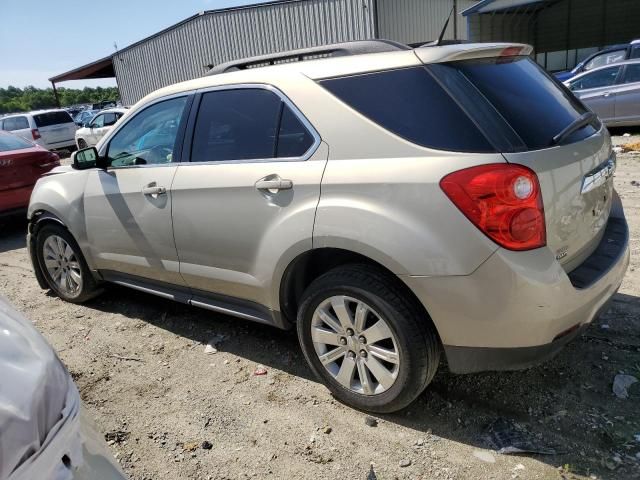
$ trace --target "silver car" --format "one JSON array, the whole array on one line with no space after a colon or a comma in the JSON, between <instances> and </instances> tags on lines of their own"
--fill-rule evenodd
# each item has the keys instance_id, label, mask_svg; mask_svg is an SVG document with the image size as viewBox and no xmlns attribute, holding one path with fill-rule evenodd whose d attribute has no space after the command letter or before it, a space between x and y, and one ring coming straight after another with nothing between
<instances>
[{"instance_id":1,"label":"silver car","mask_svg":"<svg viewBox=\"0 0 640 480\"><path fill-rule=\"evenodd\" d=\"M29 206L29 248L39 285L72 302L86 302L110 282L203 308L282 328L297 327L300 344L310 367L339 400L364 410L389 413L410 404L432 380L443 351L450 370L457 373L524 368L549 358L601 313L620 285L629 261L627 224L613 184L615 157L607 131L594 114L529 59L530 46L515 44L470 44L411 48L390 42L373 40L248 59L215 67L209 76L157 90L137 103L95 147L76 152L73 166L58 168L37 183Z\"/></svg>"},{"instance_id":2,"label":"silver car","mask_svg":"<svg viewBox=\"0 0 640 480\"><path fill-rule=\"evenodd\" d=\"M631 60L591 70L581 74L564 83L581 101L597 114L607 126L625 126L640 125L640 60Z\"/></svg>"},{"instance_id":3,"label":"silver car","mask_svg":"<svg viewBox=\"0 0 640 480\"><path fill-rule=\"evenodd\" d=\"M0 368L1 374L0 390L0 480L126 480L127 478L110 452L105 441L95 428L91 419L83 407L78 390L70 375L51 347L33 326L31 321L12 308L6 299L0 295Z\"/></svg>"}]
</instances>

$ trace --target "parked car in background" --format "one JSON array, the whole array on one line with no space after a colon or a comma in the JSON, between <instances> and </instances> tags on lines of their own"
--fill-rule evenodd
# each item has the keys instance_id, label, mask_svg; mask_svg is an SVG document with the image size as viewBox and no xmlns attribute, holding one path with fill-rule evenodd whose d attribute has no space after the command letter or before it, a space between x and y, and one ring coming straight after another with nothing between
<instances>
[{"instance_id":1,"label":"parked car in background","mask_svg":"<svg viewBox=\"0 0 640 480\"><path fill-rule=\"evenodd\" d=\"M611 66L601 67L581 74L564 83L574 94L593 111L594 111L607 126L623 126L640 125L640 59L629 61L621 62Z\"/></svg>"},{"instance_id":2,"label":"parked car in background","mask_svg":"<svg viewBox=\"0 0 640 480\"><path fill-rule=\"evenodd\" d=\"M82 405L78 391L70 375L49 344L34 328L31 321L15 310L4 297L0 296L0 370L2 377L0 384L0 480L126 480L126 476L110 453L104 440L96 430Z\"/></svg>"},{"instance_id":3,"label":"parked car in background","mask_svg":"<svg viewBox=\"0 0 640 480\"><path fill-rule=\"evenodd\" d=\"M26 212L32 190L36 182L41 176L60 164L58 155L49 151L38 145L23 138L4 131L0 131L0 215L22 212Z\"/></svg>"},{"instance_id":4,"label":"parked car in background","mask_svg":"<svg viewBox=\"0 0 640 480\"><path fill-rule=\"evenodd\" d=\"M73 166L60 167L37 183L29 207L28 246L38 284L69 302L83 302L99 294L104 282L111 282L203 308L282 328L297 328L300 345L310 368L338 399L359 409L380 412L397 411L412 402L433 379L443 351L454 373L525 368L551 358L599 316L621 284L629 262L629 234L621 203L612 183L616 159L607 129L588 109L530 58L531 46L501 43L431 46L414 49L389 41L364 41L245 59L214 67L208 76L164 88L145 96L97 145L72 154ZM312 55L329 58L283 63Z\"/></svg>"},{"instance_id":5,"label":"parked car in background","mask_svg":"<svg viewBox=\"0 0 640 480\"><path fill-rule=\"evenodd\" d=\"M10 115L0 119L0 130L9 131L28 140L32 141L49 150L75 148L75 140L74 136L77 128L71 116L65 110L59 109L49 110L35 111L27 113Z\"/></svg>"},{"instance_id":6,"label":"parked car in background","mask_svg":"<svg viewBox=\"0 0 640 480\"><path fill-rule=\"evenodd\" d=\"M597 68L624 61L624 60L640 58L640 40L635 40L628 44L621 44L608 47L591 55L581 62L573 69L570 71L559 72L554 74L557 79L564 82L572 78L581 73L589 71Z\"/></svg>"},{"instance_id":7,"label":"parked car in background","mask_svg":"<svg viewBox=\"0 0 640 480\"><path fill-rule=\"evenodd\" d=\"M85 122L84 126L75 132L75 138L78 149L96 145L98 142L121 117L125 114L127 110L123 108L112 108L103 110L96 114L92 119Z\"/></svg>"},{"instance_id":8,"label":"parked car in background","mask_svg":"<svg viewBox=\"0 0 640 480\"><path fill-rule=\"evenodd\" d=\"M80 112L74 117L74 121L77 126L81 127L85 126L85 123L91 120L100 110L96 110L91 109L87 110L84 110Z\"/></svg>"}]
</instances>

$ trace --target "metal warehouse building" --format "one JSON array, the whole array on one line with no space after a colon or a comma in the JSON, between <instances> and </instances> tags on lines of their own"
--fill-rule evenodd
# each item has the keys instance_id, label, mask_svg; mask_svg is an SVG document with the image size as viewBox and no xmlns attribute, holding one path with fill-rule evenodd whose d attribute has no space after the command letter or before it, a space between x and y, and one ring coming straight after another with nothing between
<instances>
[{"instance_id":1,"label":"metal warehouse building","mask_svg":"<svg viewBox=\"0 0 640 480\"><path fill-rule=\"evenodd\" d=\"M410 44L419 44L437 38L452 7L459 13L478 2L472 0L282 0L262 4L202 12L118 51L113 55L49 79L54 84L68 80L115 77L123 104L133 104L147 94L161 87L202 76L213 66L236 59L288 50L354 40L384 38ZM466 38L466 24L462 16L458 14L455 22L451 21L444 38Z\"/></svg>"}]
</instances>

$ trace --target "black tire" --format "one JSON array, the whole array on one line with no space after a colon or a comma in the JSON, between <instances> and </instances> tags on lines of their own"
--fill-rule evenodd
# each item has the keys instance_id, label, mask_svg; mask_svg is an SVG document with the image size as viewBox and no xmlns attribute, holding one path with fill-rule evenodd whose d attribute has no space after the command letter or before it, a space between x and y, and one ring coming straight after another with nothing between
<instances>
[{"instance_id":1,"label":"black tire","mask_svg":"<svg viewBox=\"0 0 640 480\"><path fill-rule=\"evenodd\" d=\"M87 143L82 139L78 139L78 149L82 149L87 148Z\"/></svg>"},{"instance_id":2,"label":"black tire","mask_svg":"<svg viewBox=\"0 0 640 480\"><path fill-rule=\"evenodd\" d=\"M441 348L435 327L420 305L403 290L398 279L379 269L366 265L346 265L332 270L317 278L305 291L298 311L297 324L298 337L305 357L315 375L324 383L338 400L357 409L378 413L394 412L407 406L421 394L433 378L438 367ZM391 387L379 394L367 395L352 390L339 383L320 361L311 337L312 320L316 308L327 299L336 295L344 295L364 302L373 308L386 322L395 337L400 360L396 379Z\"/></svg>"},{"instance_id":3,"label":"black tire","mask_svg":"<svg viewBox=\"0 0 640 480\"><path fill-rule=\"evenodd\" d=\"M57 224L50 223L45 225L38 230L36 240L36 255L40 269L50 289L63 300L73 303L83 303L99 294L102 291L90 271L79 247L76 241L67 229ZM66 292L54 281L45 264L44 255L44 247L46 239L55 235L63 239L73 251L80 268L81 284L77 291L72 294Z\"/></svg>"}]
</instances>

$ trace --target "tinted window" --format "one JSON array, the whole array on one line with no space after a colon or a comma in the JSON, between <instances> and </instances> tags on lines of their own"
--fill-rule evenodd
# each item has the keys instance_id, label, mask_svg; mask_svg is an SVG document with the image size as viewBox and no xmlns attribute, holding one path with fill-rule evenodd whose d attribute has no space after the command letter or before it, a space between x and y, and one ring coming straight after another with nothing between
<instances>
[{"instance_id":1,"label":"tinted window","mask_svg":"<svg viewBox=\"0 0 640 480\"><path fill-rule=\"evenodd\" d=\"M66 111L57 111L55 112L48 112L40 114L37 114L33 116L36 126L40 128L49 126L67 123L73 123L73 119L71 117Z\"/></svg>"},{"instance_id":2,"label":"tinted window","mask_svg":"<svg viewBox=\"0 0 640 480\"><path fill-rule=\"evenodd\" d=\"M640 58L640 45L636 45L632 47L630 57L631 59Z\"/></svg>"},{"instance_id":3,"label":"tinted window","mask_svg":"<svg viewBox=\"0 0 640 480\"><path fill-rule=\"evenodd\" d=\"M284 103L279 130L276 156L281 158L286 157L302 157L312 145L314 141L313 137L292 110Z\"/></svg>"},{"instance_id":4,"label":"tinted window","mask_svg":"<svg viewBox=\"0 0 640 480\"><path fill-rule=\"evenodd\" d=\"M594 88L604 87L613 85L615 83L620 67L611 67L587 74L577 80L570 82L571 90L580 90Z\"/></svg>"},{"instance_id":5,"label":"tinted window","mask_svg":"<svg viewBox=\"0 0 640 480\"><path fill-rule=\"evenodd\" d=\"M0 134L0 152L10 151L15 150L30 148L34 146L33 144L19 137L13 135L5 134Z\"/></svg>"},{"instance_id":6,"label":"tinted window","mask_svg":"<svg viewBox=\"0 0 640 480\"><path fill-rule=\"evenodd\" d=\"M181 119L187 99L187 97L180 97L154 104L138 113L125 124L114 136L109 143L107 155L112 166L122 166L169 163L173 160L175 144Z\"/></svg>"},{"instance_id":7,"label":"tinted window","mask_svg":"<svg viewBox=\"0 0 640 480\"><path fill-rule=\"evenodd\" d=\"M107 113L103 114L104 120L103 122L104 126L111 126L116 123L117 117L116 119L116 114L112 112Z\"/></svg>"},{"instance_id":8,"label":"tinted window","mask_svg":"<svg viewBox=\"0 0 640 480\"><path fill-rule=\"evenodd\" d=\"M273 92L262 89L240 89L210 92L203 95L199 110L194 133L191 162L263 159L278 157L299 157L304 155L314 142L313 137L293 111Z\"/></svg>"},{"instance_id":9,"label":"tinted window","mask_svg":"<svg viewBox=\"0 0 640 480\"><path fill-rule=\"evenodd\" d=\"M29 129L29 123L27 117L15 117L11 118L4 119L3 126L3 130L10 131L25 129Z\"/></svg>"},{"instance_id":10,"label":"tinted window","mask_svg":"<svg viewBox=\"0 0 640 480\"><path fill-rule=\"evenodd\" d=\"M629 83L640 82L640 64L631 64L626 66L625 74L624 78L623 83Z\"/></svg>"},{"instance_id":11,"label":"tinted window","mask_svg":"<svg viewBox=\"0 0 640 480\"><path fill-rule=\"evenodd\" d=\"M524 142L529 149L538 149L550 146L552 138L586 112L585 107L566 89L555 81L534 62L526 56L505 58L483 59L453 63L445 65L460 72L476 87L504 118ZM593 126L587 126L568 138L567 141L577 141L595 133ZM461 128L455 128L457 134Z\"/></svg>"},{"instance_id":12,"label":"tinted window","mask_svg":"<svg viewBox=\"0 0 640 480\"><path fill-rule=\"evenodd\" d=\"M589 70L625 60L626 54L626 49L622 49L620 50L616 50L600 54L596 56L588 62L587 62L585 66L585 70Z\"/></svg>"},{"instance_id":13,"label":"tinted window","mask_svg":"<svg viewBox=\"0 0 640 480\"><path fill-rule=\"evenodd\" d=\"M325 80L320 83L340 99L365 116L393 133L422 146L445 150L462 151L487 152L494 150L475 125L452 98L448 95L433 77L422 67L408 68Z\"/></svg>"}]
</instances>

